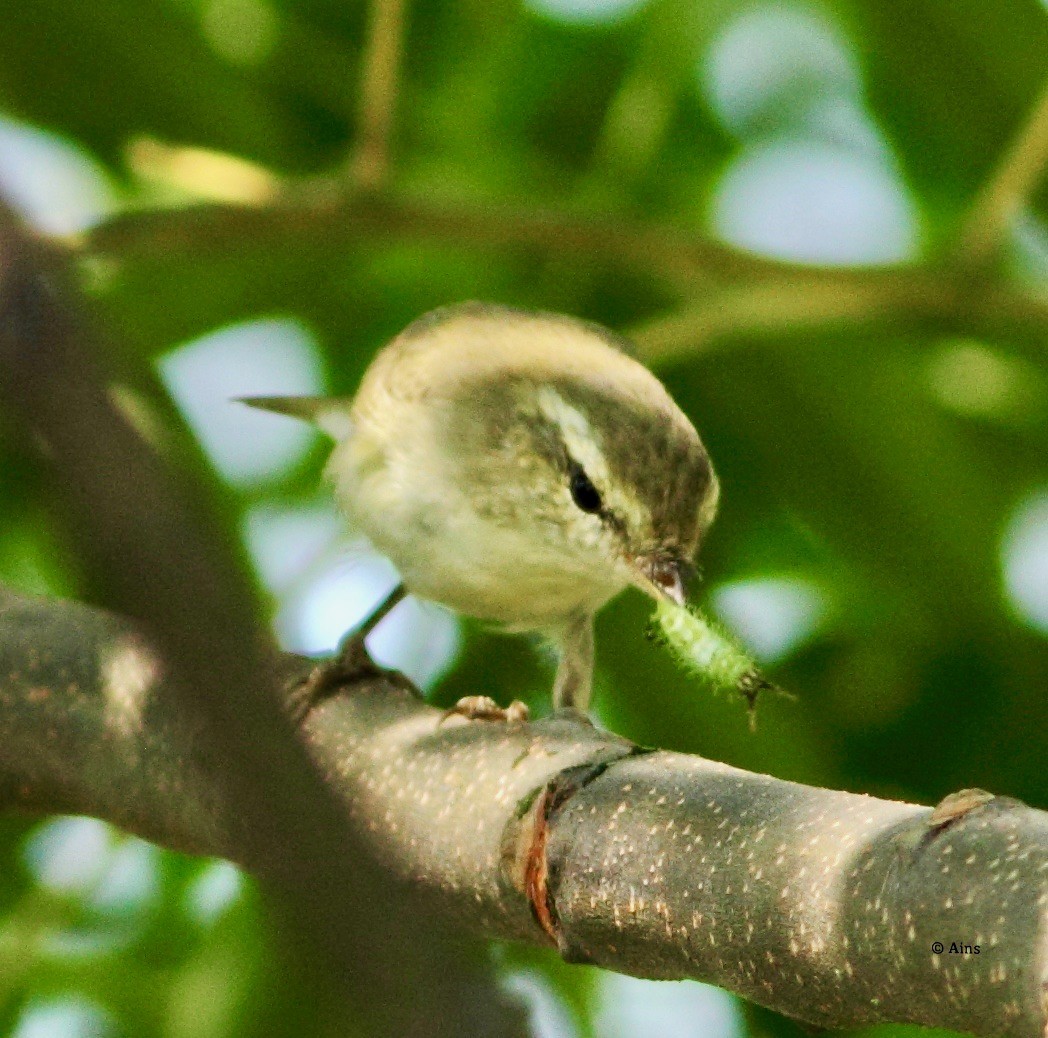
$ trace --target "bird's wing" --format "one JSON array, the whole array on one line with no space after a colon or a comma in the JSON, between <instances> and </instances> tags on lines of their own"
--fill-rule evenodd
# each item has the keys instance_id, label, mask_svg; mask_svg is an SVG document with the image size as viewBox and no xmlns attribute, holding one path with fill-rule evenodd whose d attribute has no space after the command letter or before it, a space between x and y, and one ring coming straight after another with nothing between
<instances>
[{"instance_id":1,"label":"bird's wing","mask_svg":"<svg viewBox=\"0 0 1048 1038\"><path fill-rule=\"evenodd\" d=\"M238 402L260 409L304 420L314 424L334 439L340 441L352 433L353 425L351 414L352 398L343 397L297 396L283 397L277 396L237 397Z\"/></svg>"}]
</instances>

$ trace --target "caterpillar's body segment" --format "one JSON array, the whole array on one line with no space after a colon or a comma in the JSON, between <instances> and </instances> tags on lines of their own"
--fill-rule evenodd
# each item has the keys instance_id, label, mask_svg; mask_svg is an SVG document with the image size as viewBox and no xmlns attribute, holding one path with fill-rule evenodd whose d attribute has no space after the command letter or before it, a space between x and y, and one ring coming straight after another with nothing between
<instances>
[{"instance_id":1,"label":"caterpillar's body segment","mask_svg":"<svg viewBox=\"0 0 1048 1038\"><path fill-rule=\"evenodd\" d=\"M705 681L715 690L742 695L747 701L751 728L755 727L756 700L761 691L778 689L763 677L752 658L718 625L706 618L698 608L693 606L678 606L669 602L658 602L650 630L654 637L667 647L678 664L689 673Z\"/></svg>"}]
</instances>

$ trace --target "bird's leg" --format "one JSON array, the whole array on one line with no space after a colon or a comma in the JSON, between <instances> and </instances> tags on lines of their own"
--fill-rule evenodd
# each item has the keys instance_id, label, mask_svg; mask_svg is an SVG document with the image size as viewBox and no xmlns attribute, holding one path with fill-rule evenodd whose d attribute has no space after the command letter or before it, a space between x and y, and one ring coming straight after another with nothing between
<instances>
[{"instance_id":1,"label":"bird's leg","mask_svg":"<svg viewBox=\"0 0 1048 1038\"><path fill-rule=\"evenodd\" d=\"M594 658L593 618L591 614L577 614L569 619L563 630L560 641L561 655L553 689L553 706L556 711L570 710L586 715L591 695Z\"/></svg>"},{"instance_id":2,"label":"bird's leg","mask_svg":"<svg viewBox=\"0 0 1048 1038\"><path fill-rule=\"evenodd\" d=\"M362 678L383 673L366 652L365 639L406 596L404 585L399 583L363 622L344 636L335 654L313 668L307 678L291 690L288 695L290 712L296 723L301 723L315 707L335 693L343 685Z\"/></svg>"},{"instance_id":3,"label":"bird's leg","mask_svg":"<svg viewBox=\"0 0 1048 1038\"><path fill-rule=\"evenodd\" d=\"M591 694L594 653L593 619L591 614L580 613L570 618L559 633L558 641L561 654L553 690L554 711L585 718ZM527 719L528 711L525 704L515 700L508 708L502 708L487 696L470 696L462 699L444 714L442 721L453 715L463 716L470 720L494 720L516 723Z\"/></svg>"}]
</instances>

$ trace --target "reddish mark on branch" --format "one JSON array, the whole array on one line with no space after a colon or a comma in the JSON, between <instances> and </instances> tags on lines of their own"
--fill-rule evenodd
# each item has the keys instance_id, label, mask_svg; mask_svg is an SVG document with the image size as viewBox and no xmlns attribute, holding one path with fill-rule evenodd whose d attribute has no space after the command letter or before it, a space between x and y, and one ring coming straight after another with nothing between
<instances>
[{"instance_id":1,"label":"reddish mark on branch","mask_svg":"<svg viewBox=\"0 0 1048 1038\"><path fill-rule=\"evenodd\" d=\"M45 701L51 696L51 689L41 686L35 686L28 689L26 693L26 700L31 703L37 703Z\"/></svg>"},{"instance_id":2,"label":"reddish mark on branch","mask_svg":"<svg viewBox=\"0 0 1048 1038\"><path fill-rule=\"evenodd\" d=\"M546 786L535 805L533 835L527 851L524 872L524 892L527 897L534 917L542 929L557 944L558 934L555 919L555 909L550 900L547 882L548 876L546 852L549 835L549 804L551 797L551 788Z\"/></svg>"},{"instance_id":3,"label":"reddish mark on branch","mask_svg":"<svg viewBox=\"0 0 1048 1038\"><path fill-rule=\"evenodd\" d=\"M515 884L527 897L533 917L542 929L563 951L565 947L555 900L555 867L551 867L548 851L553 828L558 816L577 793L604 773L607 768L618 761L650 751L640 747L632 746L610 758L583 763L560 771L543 787L522 818L518 820L519 829L512 842L516 849L510 856L515 859Z\"/></svg>"}]
</instances>

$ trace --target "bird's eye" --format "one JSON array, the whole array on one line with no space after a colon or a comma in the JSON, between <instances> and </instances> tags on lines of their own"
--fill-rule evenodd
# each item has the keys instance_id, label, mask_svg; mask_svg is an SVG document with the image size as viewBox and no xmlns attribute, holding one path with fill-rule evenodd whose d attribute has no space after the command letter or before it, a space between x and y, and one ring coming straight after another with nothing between
<instances>
[{"instance_id":1,"label":"bird's eye","mask_svg":"<svg viewBox=\"0 0 1048 1038\"><path fill-rule=\"evenodd\" d=\"M583 511L589 513L598 513L602 507L602 500L599 493L590 480L581 466L576 463L572 462L569 470L571 495L576 505Z\"/></svg>"}]
</instances>

